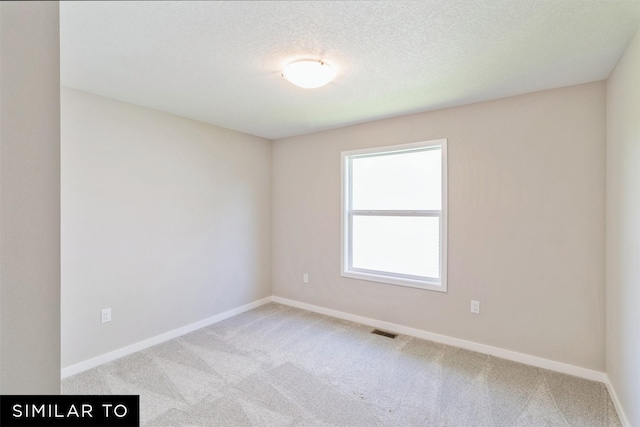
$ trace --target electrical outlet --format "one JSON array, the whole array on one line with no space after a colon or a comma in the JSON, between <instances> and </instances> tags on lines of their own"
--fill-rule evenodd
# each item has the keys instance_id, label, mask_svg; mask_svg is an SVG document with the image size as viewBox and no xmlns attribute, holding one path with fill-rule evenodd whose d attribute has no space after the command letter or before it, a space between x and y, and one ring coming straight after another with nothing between
<instances>
[{"instance_id":1,"label":"electrical outlet","mask_svg":"<svg viewBox=\"0 0 640 427\"><path fill-rule=\"evenodd\" d=\"M101 323L111 322L111 308L101 309Z\"/></svg>"},{"instance_id":2,"label":"electrical outlet","mask_svg":"<svg viewBox=\"0 0 640 427\"><path fill-rule=\"evenodd\" d=\"M479 301L471 300L471 313L478 314L480 313L480 303Z\"/></svg>"},{"instance_id":3,"label":"electrical outlet","mask_svg":"<svg viewBox=\"0 0 640 427\"><path fill-rule=\"evenodd\" d=\"M303 283L309 283L309 275L305 273L303 275Z\"/></svg>"}]
</instances>

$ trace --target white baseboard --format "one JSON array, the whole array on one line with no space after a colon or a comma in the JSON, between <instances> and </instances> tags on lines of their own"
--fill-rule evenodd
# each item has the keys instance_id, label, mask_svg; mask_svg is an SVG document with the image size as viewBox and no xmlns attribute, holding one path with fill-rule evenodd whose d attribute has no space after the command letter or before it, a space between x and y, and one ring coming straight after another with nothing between
<instances>
[{"instance_id":1,"label":"white baseboard","mask_svg":"<svg viewBox=\"0 0 640 427\"><path fill-rule=\"evenodd\" d=\"M631 427L631 423L629 422L625 412L622 406L615 389L611 383L607 374L606 377L605 384L609 393L622 426L623 427Z\"/></svg>"},{"instance_id":2,"label":"white baseboard","mask_svg":"<svg viewBox=\"0 0 640 427\"><path fill-rule=\"evenodd\" d=\"M429 332L401 325L360 316L284 298L273 296L272 300L278 303L338 318L355 322L382 329L457 347L462 348L537 367L575 376L590 380L607 383L607 377L605 373L525 354L499 348L474 342Z\"/></svg>"},{"instance_id":3,"label":"white baseboard","mask_svg":"<svg viewBox=\"0 0 640 427\"><path fill-rule=\"evenodd\" d=\"M208 318L173 330L116 350L84 361L61 369L61 378L65 378L70 376L90 369L161 343L221 321L265 304L271 302L272 297L267 297Z\"/></svg>"},{"instance_id":4,"label":"white baseboard","mask_svg":"<svg viewBox=\"0 0 640 427\"><path fill-rule=\"evenodd\" d=\"M538 357L438 334L380 320L369 318L301 302L276 296L272 296L258 300L208 318L119 349L61 369L61 378L65 378L101 365L202 328L258 307L272 301L278 303L362 324L440 343L470 350L533 366L604 383L608 391L623 427L631 427L615 390L606 373L587 369Z\"/></svg>"}]
</instances>

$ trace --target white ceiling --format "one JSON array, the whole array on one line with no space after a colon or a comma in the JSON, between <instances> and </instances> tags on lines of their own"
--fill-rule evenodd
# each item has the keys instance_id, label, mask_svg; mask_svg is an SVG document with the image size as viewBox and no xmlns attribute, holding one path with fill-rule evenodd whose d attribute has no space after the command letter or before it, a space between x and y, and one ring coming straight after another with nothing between
<instances>
[{"instance_id":1,"label":"white ceiling","mask_svg":"<svg viewBox=\"0 0 640 427\"><path fill-rule=\"evenodd\" d=\"M598 0L426 0L418 1L263 1L61 2L61 80L63 85L271 139L312 132L378 119L575 84L606 79L640 24L640 0L628 1ZM310 90L297 88L279 76L282 65L303 58L321 59L338 69L336 81L322 88Z\"/></svg>"}]
</instances>

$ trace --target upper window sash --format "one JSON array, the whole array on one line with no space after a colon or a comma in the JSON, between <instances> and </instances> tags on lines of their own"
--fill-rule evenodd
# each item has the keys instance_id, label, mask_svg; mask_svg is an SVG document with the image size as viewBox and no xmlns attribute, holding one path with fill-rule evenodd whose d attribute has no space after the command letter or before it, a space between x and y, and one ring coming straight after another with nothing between
<instances>
[{"instance_id":1,"label":"upper window sash","mask_svg":"<svg viewBox=\"0 0 640 427\"><path fill-rule=\"evenodd\" d=\"M442 150L440 144L430 146L408 147L397 148L381 152L377 151L372 153L358 153L349 155L347 168L349 184L348 193L348 208L352 210L442 210L441 189L434 191L441 183L442 178L440 174L441 166L438 162L441 158ZM375 173L379 168L384 168L387 172L386 176ZM429 191L424 191L425 182L430 184ZM412 174L405 174L408 167ZM430 154L437 151L437 155ZM391 175L393 180L387 179Z\"/></svg>"}]
</instances>

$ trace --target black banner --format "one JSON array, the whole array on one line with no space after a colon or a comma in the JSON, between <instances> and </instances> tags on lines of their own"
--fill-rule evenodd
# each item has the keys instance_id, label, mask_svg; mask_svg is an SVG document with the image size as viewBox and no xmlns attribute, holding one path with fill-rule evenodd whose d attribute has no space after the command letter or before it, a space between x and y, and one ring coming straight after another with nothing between
<instances>
[{"instance_id":1,"label":"black banner","mask_svg":"<svg viewBox=\"0 0 640 427\"><path fill-rule=\"evenodd\" d=\"M104 427L139 427L139 396L135 395L28 395L1 395L0 400L0 427L72 427L76 426L89 427L99 426Z\"/></svg>"}]
</instances>

